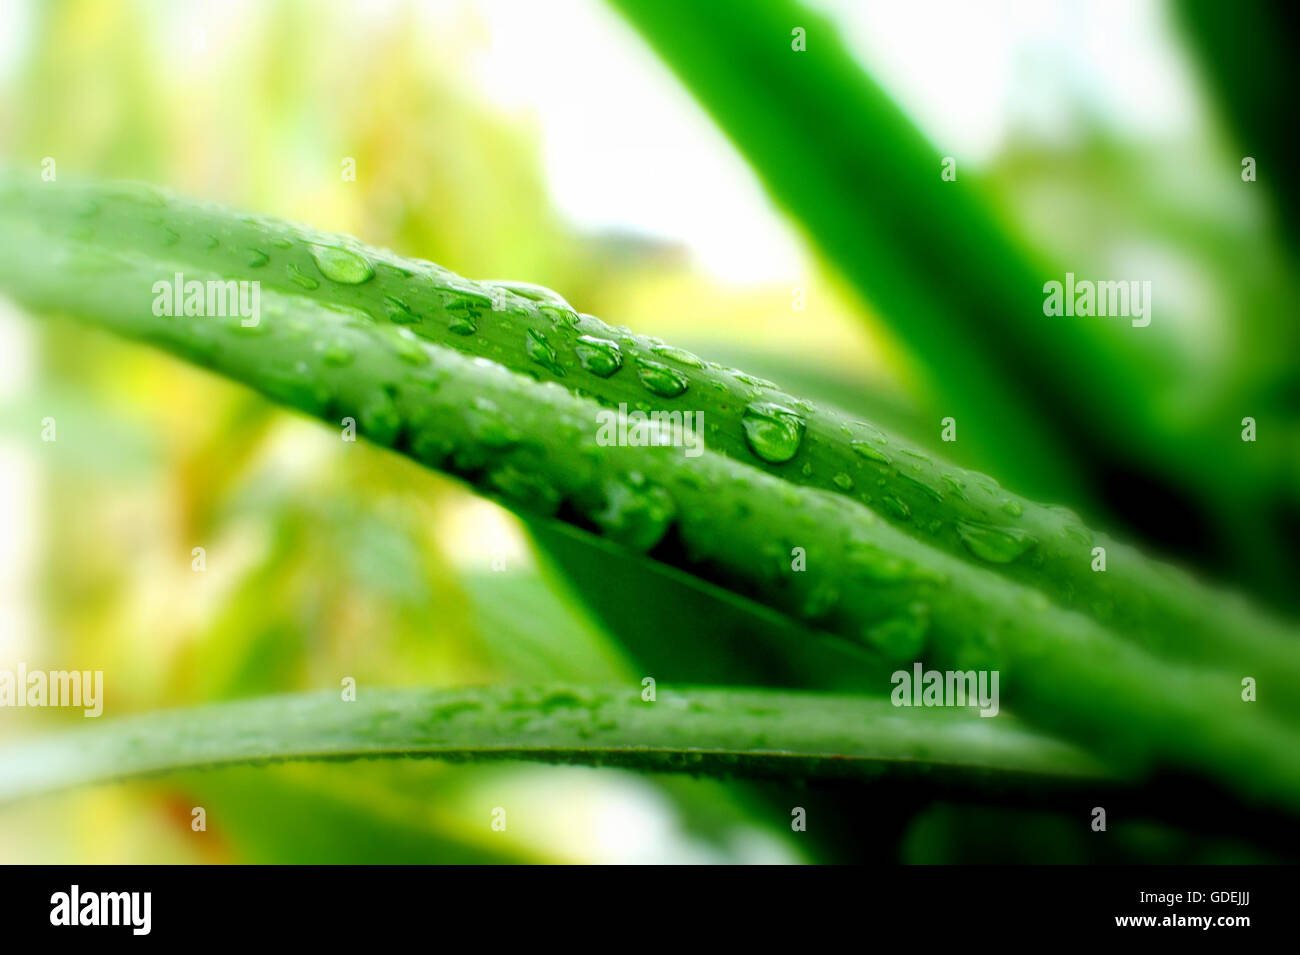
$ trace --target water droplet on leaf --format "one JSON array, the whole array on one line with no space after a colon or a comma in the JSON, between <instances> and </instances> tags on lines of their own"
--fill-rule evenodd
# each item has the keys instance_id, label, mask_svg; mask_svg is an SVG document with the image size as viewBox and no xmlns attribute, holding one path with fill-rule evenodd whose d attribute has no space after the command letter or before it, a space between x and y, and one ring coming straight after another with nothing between
<instances>
[{"instance_id":1,"label":"water droplet on leaf","mask_svg":"<svg viewBox=\"0 0 1300 955\"><path fill-rule=\"evenodd\" d=\"M353 285L364 283L374 276L373 266L359 254L347 249L331 246L314 244L310 246L312 255L320 272L328 279L340 284Z\"/></svg>"},{"instance_id":2,"label":"water droplet on leaf","mask_svg":"<svg viewBox=\"0 0 1300 955\"><path fill-rule=\"evenodd\" d=\"M893 582L917 578L920 574L917 566L908 560L885 550L873 543L862 541L852 541L846 551L851 571L879 582Z\"/></svg>"},{"instance_id":3,"label":"water droplet on leaf","mask_svg":"<svg viewBox=\"0 0 1300 955\"><path fill-rule=\"evenodd\" d=\"M319 282L302 272L296 264L290 263L287 269L290 280L299 286L308 290L312 290L319 287Z\"/></svg>"},{"instance_id":4,"label":"water droplet on leaf","mask_svg":"<svg viewBox=\"0 0 1300 955\"><path fill-rule=\"evenodd\" d=\"M863 641L881 653L888 661L895 662L918 659L925 647L930 624L928 609L924 604L913 603L896 615L871 625L863 632Z\"/></svg>"},{"instance_id":5,"label":"water droplet on leaf","mask_svg":"<svg viewBox=\"0 0 1300 955\"><path fill-rule=\"evenodd\" d=\"M973 554L983 560L994 563L1009 563L1028 551L1036 542L1032 536L1025 531L1017 528L1004 528L972 522L958 522L957 527L958 533L967 549Z\"/></svg>"},{"instance_id":6,"label":"water droplet on leaf","mask_svg":"<svg viewBox=\"0 0 1300 955\"><path fill-rule=\"evenodd\" d=\"M395 442L402 425L402 419L393 401L383 392L371 398L362 408L358 416L358 424L367 438L378 443L391 446Z\"/></svg>"},{"instance_id":7,"label":"water droplet on leaf","mask_svg":"<svg viewBox=\"0 0 1300 955\"><path fill-rule=\"evenodd\" d=\"M644 481L637 482L634 475L632 480L615 482L606 487L605 507L591 516L593 520L606 536L640 552L648 551L661 541L676 515L676 506L670 495L662 488Z\"/></svg>"},{"instance_id":8,"label":"water droplet on leaf","mask_svg":"<svg viewBox=\"0 0 1300 955\"><path fill-rule=\"evenodd\" d=\"M783 463L792 459L799 450L805 430L805 423L798 413L781 405L769 402L756 402L746 406L742 419L746 440L753 453L761 459L770 463Z\"/></svg>"},{"instance_id":9,"label":"water droplet on leaf","mask_svg":"<svg viewBox=\"0 0 1300 955\"><path fill-rule=\"evenodd\" d=\"M889 457L872 445L864 441L851 441L851 448L858 455L868 460L883 464L890 464L891 462Z\"/></svg>"},{"instance_id":10,"label":"water droplet on leaf","mask_svg":"<svg viewBox=\"0 0 1300 955\"><path fill-rule=\"evenodd\" d=\"M449 323L449 331L462 336L466 336L473 335L477 330L477 325L473 319L465 315L456 315L454 314Z\"/></svg>"},{"instance_id":11,"label":"water droplet on leaf","mask_svg":"<svg viewBox=\"0 0 1300 955\"><path fill-rule=\"evenodd\" d=\"M557 361L556 352L543 333L534 329L528 329L526 333L526 351L531 359L558 377L565 376L565 370Z\"/></svg>"},{"instance_id":12,"label":"water droplet on leaf","mask_svg":"<svg viewBox=\"0 0 1300 955\"><path fill-rule=\"evenodd\" d=\"M513 281L486 281L480 284L512 293L533 302L544 303L562 308L568 311L574 311L567 301L555 291L536 284Z\"/></svg>"},{"instance_id":13,"label":"water droplet on leaf","mask_svg":"<svg viewBox=\"0 0 1300 955\"><path fill-rule=\"evenodd\" d=\"M651 350L654 354L668 359L686 367L701 369L706 367L706 363L697 356L685 350L666 345L656 345Z\"/></svg>"},{"instance_id":14,"label":"water droplet on leaf","mask_svg":"<svg viewBox=\"0 0 1300 955\"><path fill-rule=\"evenodd\" d=\"M579 336L574 348L575 352L583 368L590 373L602 378L609 378L622 367L623 361L621 350L616 342L591 336Z\"/></svg>"},{"instance_id":15,"label":"water droplet on leaf","mask_svg":"<svg viewBox=\"0 0 1300 955\"><path fill-rule=\"evenodd\" d=\"M679 396L687 390L688 382L682 375L665 365L643 359L638 359L638 370L640 379L647 389L659 396L669 398Z\"/></svg>"},{"instance_id":16,"label":"water droplet on leaf","mask_svg":"<svg viewBox=\"0 0 1300 955\"><path fill-rule=\"evenodd\" d=\"M414 313L406 303L394 297L386 296L384 300L388 320L396 324L404 325L415 324L421 321L420 317Z\"/></svg>"},{"instance_id":17,"label":"water droplet on leaf","mask_svg":"<svg viewBox=\"0 0 1300 955\"><path fill-rule=\"evenodd\" d=\"M353 349L346 342L336 341L326 345L322 351L322 359L325 364L336 367L346 366L354 359Z\"/></svg>"},{"instance_id":18,"label":"water droplet on leaf","mask_svg":"<svg viewBox=\"0 0 1300 955\"><path fill-rule=\"evenodd\" d=\"M887 496L880 499L883 506L895 517L900 520L905 520L909 518L911 513L910 509L906 502L894 496Z\"/></svg>"}]
</instances>

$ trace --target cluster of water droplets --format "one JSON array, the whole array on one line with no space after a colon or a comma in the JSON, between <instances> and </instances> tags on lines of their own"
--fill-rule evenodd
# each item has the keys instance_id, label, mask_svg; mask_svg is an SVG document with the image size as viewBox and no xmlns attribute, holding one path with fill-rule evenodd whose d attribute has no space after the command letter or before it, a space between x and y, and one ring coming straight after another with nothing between
<instances>
[{"instance_id":1,"label":"cluster of water droplets","mask_svg":"<svg viewBox=\"0 0 1300 955\"><path fill-rule=\"evenodd\" d=\"M692 353L651 339L648 352L628 358L617 339L594 334L575 335L571 348L578 367L596 378L609 379L630 364L645 391L660 398L678 398L690 390L691 372L719 368ZM453 274L437 269L446 284L438 290L451 334L476 335L483 315L508 308L547 316L564 330L578 326L579 314L559 295L545 287L517 282L455 283ZM739 417L743 439L750 452L765 464L780 465L794 460L806 441L809 404L781 395L773 382L727 368L726 374L752 391ZM951 474L941 475L942 489L932 485L926 455L909 447L891 449L886 435L861 422L847 431L851 453L876 468L875 485L882 487L902 479L936 502L969 500L967 482ZM676 508L666 491L638 480L610 488L606 508L596 520L606 532L642 547L652 546L672 520ZM381 261L377 264L357 249L303 234L315 270L309 271L293 260L284 266L290 282L308 291L320 288L322 280L341 286L358 286L374 279L377 267L408 277L415 273ZM981 520L960 520L953 525L966 551L988 563L1010 563L1035 547L1035 537L1022 528ZM422 317L402 297L386 295L382 306L396 334L385 336L385 344L405 362L418 367L430 361L425 347L407 327L421 323ZM566 376L568 369L546 330L524 328L524 351L530 361L556 378ZM378 440L395 430L395 411L382 396L362 411L363 427ZM334 335L313 345L323 365L338 368L354 362L355 350L345 337ZM831 473L829 483L842 492L866 495L862 485L871 479L842 468ZM1000 493L999 511L1011 519L1023 516L1021 503L997 489L996 482L978 475L974 480L987 493ZM912 507L896 493L880 495L879 505L894 521L912 520ZM126 186L125 196L150 208L167 205L165 196L148 187ZM258 270L271 264L273 252L251 246L245 250L244 266ZM107 253L97 260L88 252L77 261L82 270L113 269L117 260ZM177 244L182 237L158 218L159 242L164 248ZM1084 543L1091 537L1072 514L1063 524L1067 533ZM78 218L89 221L99 215L99 204L90 198L77 211ZM722 373L703 379L720 393L732 392ZM281 234L264 242L271 249L291 249L295 243ZM521 478L502 473L496 482L522 493ZM865 561L882 573L891 566L883 557ZM208 232L202 236L205 248L216 248L222 240ZM879 638L888 643L900 642L899 627ZM813 477L812 461L804 461L801 474ZM626 340L639 346L646 341L627 334ZM927 526L934 532L940 525L936 520ZM916 473L905 474L904 463ZM256 328L238 330L253 335Z\"/></svg>"}]
</instances>

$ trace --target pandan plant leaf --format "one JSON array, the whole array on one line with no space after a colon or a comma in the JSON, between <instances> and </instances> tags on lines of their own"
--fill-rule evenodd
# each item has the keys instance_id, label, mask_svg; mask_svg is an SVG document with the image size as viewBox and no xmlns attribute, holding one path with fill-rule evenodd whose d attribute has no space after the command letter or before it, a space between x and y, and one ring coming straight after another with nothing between
<instances>
[{"instance_id":1,"label":"pandan plant leaf","mask_svg":"<svg viewBox=\"0 0 1300 955\"><path fill-rule=\"evenodd\" d=\"M286 761L426 756L450 760L493 758L625 767L651 771L720 775L866 779L922 776L956 784L1057 786L1114 784L1120 779L1083 751L1006 719L983 719L972 709L907 709L894 707L887 699L731 689L657 689L655 701L644 701L640 685L608 689L574 687L425 690L359 689L356 700L344 702L336 692L290 695L145 714L78 729L0 750L0 801L78 786L198 768Z\"/></svg>"}]
</instances>

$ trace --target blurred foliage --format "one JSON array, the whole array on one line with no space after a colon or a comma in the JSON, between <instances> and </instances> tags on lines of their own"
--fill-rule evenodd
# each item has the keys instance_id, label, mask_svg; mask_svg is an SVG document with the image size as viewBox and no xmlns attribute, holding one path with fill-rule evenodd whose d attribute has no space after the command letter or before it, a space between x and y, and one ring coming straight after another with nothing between
<instances>
[{"instance_id":1,"label":"blurred foliage","mask_svg":"<svg viewBox=\"0 0 1300 955\"><path fill-rule=\"evenodd\" d=\"M932 420L956 413L967 437L946 451L1031 497L1066 502L1092 522L1130 531L1294 609L1296 597L1287 569L1300 559L1292 530L1300 513L1300 435L1295 428L1298 330L1289 317L1296 288L1269 226L1245 197L1231 146L1217 140L1195 143L1213 162L1188 162L1183 151L1163 142L1145 154L1109 141L1085 109L1073 120L1078 142L1069 153L1002 171L1002 196L959 155L956 180L940 178L944 154L856 62L831 23L792 0L773 0L757 7L742 0L613 0L686 85L753 166L772 196L802 227L812 244L882 316L913 362L923 367L926 389L918 398ZM1123 320L1041 320L1044 280L1127 275L1136 267L1151 275L1160 318L1138 334ZM1281 63L1241 64L1251 32L1238 26L1216 49L1228 61L1217 77L1257 76L1261 89L1295 89ZM1207 282L1199 260L1227 238L1216 231L1225 215L1244 219L1253 235L1222 258L1220 267L1245 262L1228 283ZM1239 420L1247 414L1278 436L1269 452L1239 440ZM780 55L774 38L790 36L792 23L803 25L816 55ZM1038 230L1025 229L1025 213L1037 214Z\"/></svg>"}]
</instances>

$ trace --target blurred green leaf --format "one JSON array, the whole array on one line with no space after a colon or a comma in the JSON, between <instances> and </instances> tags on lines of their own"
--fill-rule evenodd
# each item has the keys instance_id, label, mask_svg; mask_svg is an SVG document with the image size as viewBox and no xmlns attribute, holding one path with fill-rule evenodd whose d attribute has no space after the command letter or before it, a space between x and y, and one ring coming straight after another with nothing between
<instances>
[{"instance_id":1,"label":"blurred green leaf","mask_svg":"<svg viewBox=\"0 0 1300 955\"><path fill-rule=\"evenodd\" d=\"M1190 551L1222 571L1221 552L1243 553L1285 507L1288 521L1297 513L1295 488L1282 485L1295 464L1257 453L1237 439L1242 406L1267 418L1273 442L1295 442L1269 393L1270 376L1243 390L1232 376L1193 375L1169 345L1181 324L1169 313L1142 334L1115 322L1066 323L1043 317L1043 283L1066 272L1011 231L979 180L959 155L956 181L940 179L943 150L930 143L880 86L863 73L829 21L795 0L751 4L742 0L611 0L685 84L754 168L774 199L802 225L810 241L881 314L932 384L934 418L956 416L981 466L1028 496L1068 502L1091 518L1119 517L1148 536L1191 542ZM1280 603L1294 603L1293 592L1278 581L1266 557L1241 581ZM1198 386L1213 393L1203 417L1182 414L1171 424L1164 405ZM792 30L805 29L807 51L792 50ZM1193 518L1204 509L1220 519L1201 523ZM1263 320L1255 309L1242 316L1247 324ZM1207 456L1224 466L1206 467Z\"/></svg>"},{"instance_id":2,"label":"blurred green leaf","mask_svg":"<svg viewBox=\"0 0 1300 955\"><path fill-rule=\"evenodd\" d=\"M451 759L525 759L723 775L778 775L784 777L870 778L924 775L934 780L975 781L987 788L1004 784L1051 787L1086 780L1095 784L1112 776L1099 763L1074 747L1030 731L1005 716L989 721L970 708L899 708L886 699L736 690L659 690L655 701L643 701L639 685L624 688L554 687L544 689L384 690L360 688L356 700L346 702L334 691L151 713L0 749L0 799L13 799L68 787L190 768L291 760L429 756Z\"/></svg>"},{"instance_id":3,"label":"blurred green leaf","mask_svg":"<svg viewBox=\"0 0 1300 955\"><path fill-rule=\"evenodd\" d=\"M414 814L410 805L384 806L368 791L353 792L339 772L328 775L288 774L279 767L260 769L231 768L181 777L176 783L195 805L205 808L207 831L202 838L213 841L244 863L282 865L386 864L391 865L442 864L512 864L547 861L490 839L490 831L475 839L464 826L433 813Z\"/></svg>"},{"instance_id":4,"label":"blurred green leaf","mask_svg":"<svg viewBox=\"0 0 1300 955\"><path fill-rule=\"evenodd\" d=\"M812 630L729 592L556 523L532 521L528 529L543 553L563 571L587 605L621 643L636 665L638 677L649 676L668 684L709 684L816 689L853 693L869 686L886 686L892 665L877 655Z\"/></svg>"},{"instance_id":5,"label":"blurred green leaf","mask_svg":"<svg viewBox=\"0 0 1300 955\"><path fill-rule=\"evenodd\" d=\"M1215 0L1177 0L1172 4L1174 15L1199 58L1224 122L1231 130L1243 155L1256 159L1256 180L1273 193L1278 208L1273 225L1287 237L1293 254L1300 250L1300 186L1293 173L1292 134L1285 131L1294 125L1295 93L1300 76L1295 57L1296 32L1294 7L1285 0L1259 0L1251 3L1227 5Z\"/></svg>"}]
</instances>

